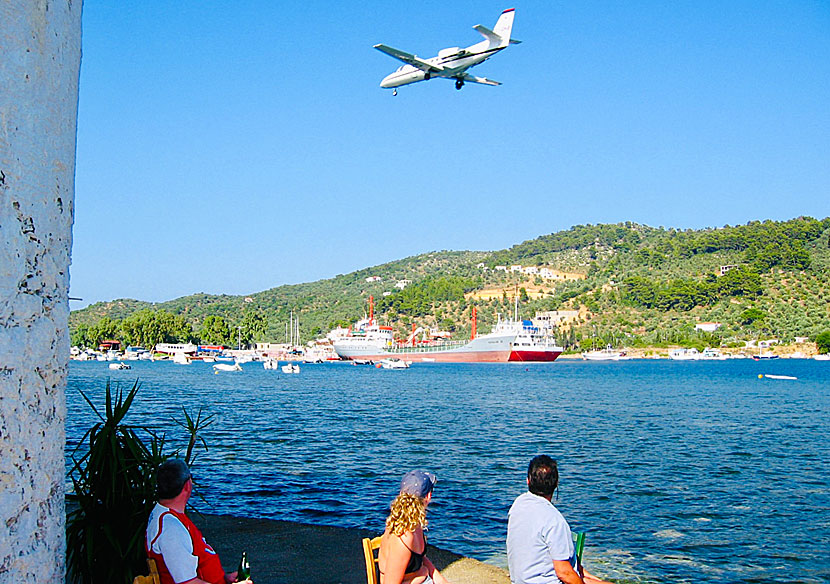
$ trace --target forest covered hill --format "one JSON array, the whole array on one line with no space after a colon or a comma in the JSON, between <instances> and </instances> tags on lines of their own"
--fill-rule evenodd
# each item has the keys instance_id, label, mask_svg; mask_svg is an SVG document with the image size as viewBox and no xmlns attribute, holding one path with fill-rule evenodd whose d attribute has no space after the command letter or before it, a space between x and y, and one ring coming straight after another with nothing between
<instances>
[{"instance_id":1,"label":"forest covered hill","mask_svg":"<svg viewBox=\"0 0 830 584\"><path fill-rule=\"evenodd\" d=\"M246 296L196 294L157 304L125 299L95 304L70 314L73 345L95 346L103 338L116 338L127 344L186 341L232 345L257 341L284 342L290 319L298 319L303 341L323 335L335 325L348 325L366 314L369 295L375 298L376 316L403 336L415 325L451 330L459 338L469 335L471 308L476 304L480 331L487 331L499 314L513 316L515 295L519 297L519 317L530 318L538 311L578 310L578 317L559 331L560 342L574 348L587 343L635 346L726 344L762 337L790 341L796 337L814 337L830 328L830 220L801 217L787 221L754 221L744 225L696 230L665 229L630 223L575 226L494 252L446 251L423 254L315 282L281 286ZM694 325L705 321L722 323L716 334L696 332ZM502 290L501 296L491 294L476 300L475 291ZM573 274L572 280L549 274Z\"/></svg>"}]
</instances>

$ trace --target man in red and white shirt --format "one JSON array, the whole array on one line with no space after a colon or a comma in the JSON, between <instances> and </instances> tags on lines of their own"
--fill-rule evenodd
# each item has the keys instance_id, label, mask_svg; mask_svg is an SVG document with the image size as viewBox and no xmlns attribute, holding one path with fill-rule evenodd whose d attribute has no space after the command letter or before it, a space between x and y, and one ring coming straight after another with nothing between
<instances>
[{"instance_id":1,"label":"man in red and white shirt","mask_svg":"<svg viewBox=\"0 0 830 584\"><path fill-rule=\"evenodd\" d=\"M174 458L166 461L159 466L157 478L158 502L150 514L146 531L145 547L148 557L155 560L162 584L228 584L236 582L237 572L225 574L217 554L205 540L201 533L185 514L185 507L193 489L193 481L188 467L183 461ZM243 580L244 584L251 584L251 580Z\"/></svg>"}]
</instances>

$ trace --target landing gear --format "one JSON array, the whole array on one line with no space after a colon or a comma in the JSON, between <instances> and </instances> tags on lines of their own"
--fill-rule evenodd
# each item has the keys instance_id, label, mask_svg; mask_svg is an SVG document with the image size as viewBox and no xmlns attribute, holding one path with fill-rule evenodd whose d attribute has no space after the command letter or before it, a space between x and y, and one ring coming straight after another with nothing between
<instances>
[{"instance_id":1,"label":"landing gear","mask_svg":"<svg viewBox=\"0 0 830 584\"><path fill-rule=\"evenodd\" d=\"M397 90L395 89L393 89L393 96L397 96Z\"/></svg>"},{"instance_id":2,"label":"landing gear","mask_svg":"<svg viewBox=\"0 0 830 584\"><path fill-rule=\"evenodd\" d=\"M455 87L458 91L459 90L464 86L464 82L463 79L458 78L457 80L456 78Z\"/></svg>"}]
</instances>

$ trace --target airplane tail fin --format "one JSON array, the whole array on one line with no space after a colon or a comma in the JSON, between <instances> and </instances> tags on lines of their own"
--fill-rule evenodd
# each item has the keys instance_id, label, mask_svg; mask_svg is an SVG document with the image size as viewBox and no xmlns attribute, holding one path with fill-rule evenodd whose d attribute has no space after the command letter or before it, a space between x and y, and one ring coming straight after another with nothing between
<instances>
[{"instance_id":1,"label":"airplane tail fin","mask_svg":"<svg viewBox=\"0 0 830 584\"><path fill-rule=\"evenodd\" d=\"M511 8L502 12L493 30L493 31L501 40L501 45L505 46L511 43L511 34L515 13L515 9Z\"/></svg>"}]
</instances>

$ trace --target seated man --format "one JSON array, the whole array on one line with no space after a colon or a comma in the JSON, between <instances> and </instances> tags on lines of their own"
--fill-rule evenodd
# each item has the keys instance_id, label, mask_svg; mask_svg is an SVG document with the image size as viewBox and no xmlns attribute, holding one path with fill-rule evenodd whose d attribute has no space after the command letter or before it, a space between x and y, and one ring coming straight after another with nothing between
<instances>
[{"instance_id":1,"label":"seated man","mask_svg":"<svg viewBox=\"0 0 830 584\"><path fill-rule=\"evenodd\" d=\"M208 545L201 533L185 514L185 507L194 487L189 469L183 461L174 458L166 461L159 466L157 477L158 502L151 513L146 530L145 547L148 557L155 560L162 584L229 584L236 581L237 572L226 574L215 551ZM251 584L250 580L244 580L244 584Z\"/></svg>"},{"instance_id":2,"label":"seated man","mask_svg":"<svg viewBox=\"0 0 830 584\"><path fill-rule=\"evenodd\" d=\"M545 454L533 458L529 464L527 482L529 491L517 497L509 511L507 542L508 566L512 584L607 584L588 573L578 565L571 530L563 516L551 503L552 496L558 485L558 469L555 461Z\"/></svg>"}]
</instances>

